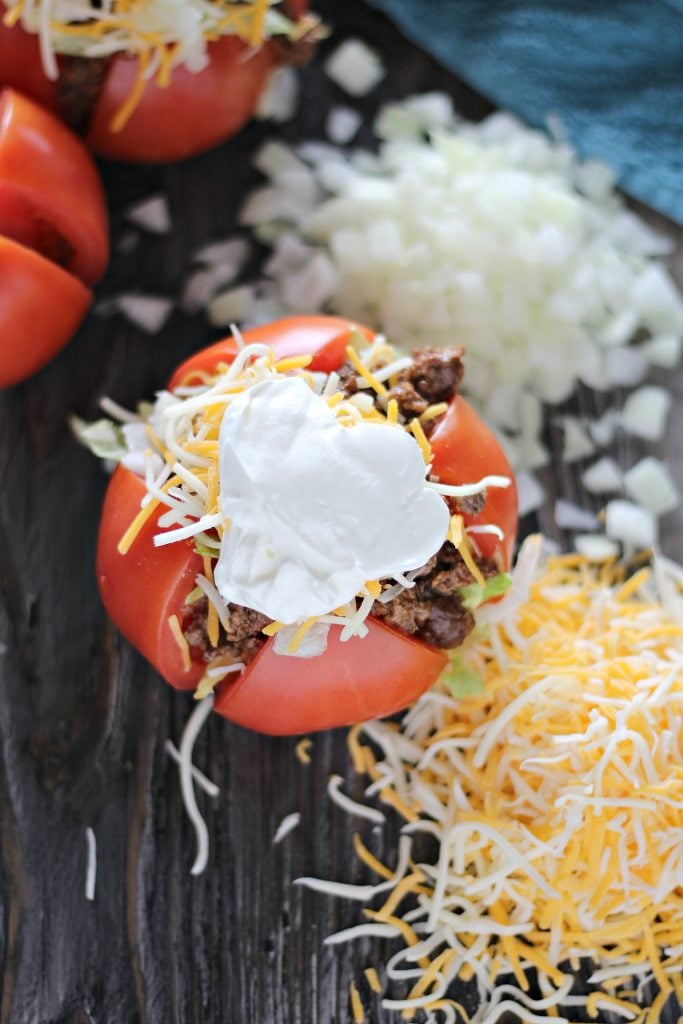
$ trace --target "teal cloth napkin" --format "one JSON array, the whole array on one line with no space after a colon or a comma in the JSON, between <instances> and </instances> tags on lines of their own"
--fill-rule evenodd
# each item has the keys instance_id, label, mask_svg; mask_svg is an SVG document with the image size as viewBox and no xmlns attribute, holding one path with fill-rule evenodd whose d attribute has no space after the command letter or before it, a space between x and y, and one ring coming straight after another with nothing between
<instances>
[{"instance_id":1,"label":"teal cloth napkin","mask_svg":"<svg viewBox=\"0 0 683 1024\"><path fill-rule=\"evenodd\" d=\"M559 115L570 141L583 157L603 160L613 167L624 190L677 221L683 222L683 0L368 0L392 18L402 32L497 105L511 110L533 125L542 126L548 113Z\"/></svg>"}]
</instances>

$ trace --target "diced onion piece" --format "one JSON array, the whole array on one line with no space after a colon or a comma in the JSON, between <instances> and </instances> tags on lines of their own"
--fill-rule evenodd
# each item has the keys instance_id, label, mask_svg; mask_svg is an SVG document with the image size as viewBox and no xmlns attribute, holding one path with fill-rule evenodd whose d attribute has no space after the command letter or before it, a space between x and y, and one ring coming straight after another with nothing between
<instances>
[{"instance_id":1,"label":"diced onion piece","mask_svg":"<svg viewBox=\"0 0 683 1024\"><path fill-rule=\"evenodd\" d=\"M672 401L670 393L663 388L656 386L644 386L627 397L621 415L621 424L626 433L651 441L658 441L662 439L665 429L666 421L670 411Z\"/></svg>"},{"instance_id":2,"label":"diced onion piece","mask_svg":"<svg viewBox=\"0 0 683 1024\"><path fill-rule=\"evenodd\" d=\"M579 530L596 530L599 524L597 517L591 512L575 504L564 499L558 499L555 504L555 520L557 525L560 529Z\"/></svg>"},{"instance_id":3,"label":"diced onion piece","mask_svg":"<svg viewBox=\"0 0 683 1024\"><path fill-rule=\"evenodd\" d=\"M303 269L289 277L284 287L283 296L288 306L293 310L303 312L310 308L321 308L332 295L337 281L337 274L327 256L319 251Z\"/></svg>"},{"instance_id":4,"label":"diced onion piece","mask_svg":"<svg viewBox=\"0 0 683 1024\"><path fill-rule=\"evenodd\" d=\"M595 443L603 447L607 447L613 441L616 430L620 423L620 413L615 409L609 409L600 417L589 422L588 429L591 436Z\"/></svg>"},{"instance_id":5,"label":"diced onion piece","mask_svg":"<svg viewBox=\"0 0 683 1024\"><path fill-rule=\"evenodd\" d=\"M229 265L235 268L235 274L241 270L249 255L250 251L249 243L241 237L232 237L207 243L198 248L193 254L193 262L211 265Z\"/></svg>"},{"instance_id":6,"label":"diced onion piece","mask_svg":"<svg viewBox=\"0 0 683 1024\"><path fill-rule=\"evenodd\" d=\"M594 446L586 431L576 417L565 416L562 421L564 436L562 456L565 462L571 462L583 459L593 454Z\"/></svg>"},{"instance_id":7,"label":"diced onion piece","mask_svg":"<svg viewBox=\"0 0 683 1024\"><path fill-rule=\"evenodd\" d=\"M577 551L592 562L601 562L618 556L619 552L619 548L618 544L606 537L601 535L591 534L577 534L574 539L574 545Z\"/></svg>"},{"instance_id":8,"label":"diced onion piece","mask_svg":"<svg viewBox=\"0 0 683 1024\"><path fill-rule=\"evenodd\" d=\"M171 231L172 223L167 197L163 194L157 194L146 198L129 206L125 212L126 220L151 233L160 235L167 234Z\"/></svg>"},{"instance_id":9,"label":"diced onion piece","mask_svg":"<svg viewBox=\"0 0 683 1024\"><path fill-rule=\"evenodd\" d=\"M329 138L334 144L342 146L347 145L356 134L362 122L362 116L356 111L348 107L338 106L331 110L326 123L326 130Z\"/></svg>"},{"instance_id":10,"label":"diced onion piece","mask_svg":"<svg viewBox=\"0 0 683 1024\"><path fill-rule=\"evenodd\" d=\"M615 499L607 503L605 510L605 531L608 538L619 541L634 549L649 548L655 543L657 534L656 522L652 514L648 511L631 502L620 499Z\"/></svg>"},{"instance_id":11,"label":"diced onion piece","mask_svg":"<svg viewBox=\"0 0 683 1024\"><path fill-rule=\"evenodd\" d=\"M647 457L642 459L624 474L624 485L626 492L630 498L655 516L661 516L677 507L680 499L676 485L669 471L662 461L653 457Z\"/></svg>"},{"instance_id":12,"label":"diced onion piece","mask_svg":"<svg viewBox=\"0 0 683 1024\"><path fill-rule=\"evenodd\" d=\"M281 843L287 836L299 826L301 819L301 812L293 812L282 819L273 837L272 844L277 845Z\"/></svg>"},{"instance_id":13,"label":"diced onion piece","mask_svg":"<svg viewBox=\"0 0 683 1024\"><path fill-rule=\"evenodd\" d=\"M116 308L133 324L149 335L155 335L163 328L171 314L174 305L172 300L166 297L134 294L122 294L116 298Z\"/></svg>"},{"instance_id":14,"label":"diced onion piece","mask_svg":"<svg viewBox=\"0 0 683 1024\"><path fill-rule=\"evenodd\" d=\"M604 354L604 375L606 383L612 387L633 387L641 381L648 369L647 360L641 351L635 348L622 346L610 349Z\"/></svg>"},{"instance_id":15,"label":"diced onion piece","mask_svg":"<svg viewBox=\"0 0 683 1024\"><path fill-rule=\"evenodd\" d=\"M365 95L375 88L385 75L385 68L378 55L359 39L352 38L345 41L334 51L325 64L325 72L336 84L351 96L358 97Z\"/></svg>"},{"instance_id":16,"label":"diced onion piece","mask_svg":"<svg viewBox=\"0 0 683 1024\"><path fill-rule=\"evenodd\" d=\"M213 326L226 327L233 323L244 320L249 314L255 292L252 287L244 285L229 290L218 295L211 300L208 309L208 317Z\"/></svg>"},{"instance_id":17,"label":"diced onion piece","mask_svg":"<svg viewBox=\"0 0 683 1024\"><path fill-rule=\"evenodd\" d=\"M666 369L674 368L680 360L683 343L683 336L672 334L662 334L654 337L642 345L642 351L646 359L654 366Z\"/></svg>"},{"instance_id":18,"label":"diced onion piece","mask_svg":"<svg viewBox=\"0 0 683 1024\"><path fill-rule=\"evenodd\" d=\"M300 86L299 77L295 69L290 66L285 66L277 69L272 73L261 95L254 115L261 120L271 120L276 123L285 123L294 117L298 109L300 97Z\"/></svg>"},{"instance_id":19,"label":"diced onion piece","mask_svg":"<svg viewBox=\"0 0 683 1024\"><path fill-rule=\"evenodd\" d=\"M621 468L613 458L605 456L590 465L583 473L581 478L584 486L590 493L599 494L621 491L623 484L623 474Z\"/></svg>"},{"instance_id":20,"label":"diced onion piece","mask_svg":"<svg viewBox=\"0 0 683 1024\"><path fill-rule=\"evenodd\" d=\"M518 511L520 518L542 507L544 502L544 491L537 479L532 473L523 471L517 475L516 479L518 498Z\"/></svg>"}]
</instances>

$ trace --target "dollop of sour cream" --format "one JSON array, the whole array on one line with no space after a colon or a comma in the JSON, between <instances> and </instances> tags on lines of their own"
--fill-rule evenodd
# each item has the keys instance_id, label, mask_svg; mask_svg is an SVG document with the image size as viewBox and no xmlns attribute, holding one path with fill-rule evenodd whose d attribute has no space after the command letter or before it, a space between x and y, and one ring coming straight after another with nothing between
<instances>
[{"instance_id":1,"label":"dollop of sour cream","mask_svg":"<svg viewBox=\"0 0 683 1024\"><path fill-rule=\"evenodd\" d=\"M226 409L219 436L220 508L231 524L224 534L213 579L224 600L247 606L285 624L328 613L350 601L367 582L420 567L440 548L446 537L450 518L445 500L426 484L424 459L415 440L402 427L363 422L350 427L341 425L328 405L299 377L260 382L236 398Z\"/></svg>"}]
</instances>

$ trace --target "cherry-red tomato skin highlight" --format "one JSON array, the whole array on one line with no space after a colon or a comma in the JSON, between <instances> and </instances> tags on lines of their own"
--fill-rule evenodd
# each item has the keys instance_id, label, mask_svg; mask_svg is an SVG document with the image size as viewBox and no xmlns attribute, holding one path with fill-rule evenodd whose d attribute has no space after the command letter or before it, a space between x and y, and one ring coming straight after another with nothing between
<instances>
[{"instance_id":1,"label":"cherry-red tomato skin highlight","mask_svg":"<svg viewBox=\"0 0 683 1024\"><path fill-rule=\"evenodd\" d=\"M315 658L303 659L274 653L274 640L267 639L258 655L239 676L230 675L217 686L214 710L241 725L262 732L287 735L339 726L396 712L414 700L435 681L447 662L447 654L370 617L366 621L369 636L340 642L338 629L331 629L327 651ZM194 661L189 672L183 669L180 649L171 637L166 620L174 613L182 622L182 606L202 562L187 543L154 548L155 514L145 525L126 556L119 555L115 547L137 512L145 485L120 467L111 482L103 514L98 553L98 573L106 607L123 633L152 662L172 685L186 690L194 686L205 665ZM510 475L510 469L496 440L463 399L456 397L432 436L432 445L443 483L470 483L492 473ZM244 333L244 344L269 343L277 358L312 353L311 369L330 373L344 362L351 332L357 325L341 318L294 317ZM498 493L491 487L481 521L497 523L507 534L500 556L507 567L517 521L514 486ZM230 337L189 358L173 373L169 388L191 379L193 371L209 372L221 362L231 362L240 348ZM480 535L483 553L492 554L501 547L496 538ZM166 592L147 599L143 579ZM115 495L119 487L126 496L125 510ZM182 584L178 585L174 574L181 574ZM135 562L126 562L137 551ZM497 493L495 508L489 504ZM369 339L372 332L361 328Z\"/></svg>"}]
</instances>

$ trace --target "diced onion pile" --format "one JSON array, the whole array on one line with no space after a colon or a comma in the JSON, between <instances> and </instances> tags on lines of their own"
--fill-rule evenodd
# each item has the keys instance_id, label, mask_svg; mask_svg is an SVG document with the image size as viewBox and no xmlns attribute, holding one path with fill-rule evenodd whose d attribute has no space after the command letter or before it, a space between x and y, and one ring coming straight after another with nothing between
<instances>
[{"instance_id":1,"label":"diced onion pile","mask_svg":"<svg viewBox=\"0 0 683 1024\"><path fill-rule=\"evenodd\" d=\"M365 935L393 937L400 944L384 968L384 1009L402 1010L404 1019L435 1022L493 1024L505 1014L529 1022L590 1020L603 1010L639 1024L657 1024L670 995L683 1002L683 686L683 570L661 559L627 579L613 564L598 568L580 555L553 557L537 565L541 539L532 537L523 547L509 595L488 610L489 631L469 639L461 657L486 683L482 693L457 701L439 684L418 701L399 723L375 722L355 727L349 735L355 769L371 778L367 794L376 795L404 818L396 870L381 864L356 835L357 854L383 879L376 885L348 885L301 878L310 888L373 904L365 912L366 922L329 937L332 944ZM452 997L456 978L469 1003L477 1007L470 1019ZM436 852L426 857L416 840L421 833L436 841ZM357 991L352 997L355 1019L363 1019ZM588 981L575 981L581 966Z\"/></svg>"},{"instance_id":2,"label":"diced onion pile","mask_svg":"<svg viewBox=\"0 0 683 1024\"><path fill-rule=\"evenodd\" d=\"M398 346L465 344L468 358L467 390L486 420L501 434L515 471L531 474L550 460L542 439L542 404L563 402L580 382L601 391L639 385L650 366L671 368L679 359L683 334L683 302L662 261L672 246L624 206L608 167L580 161L568 145L524 126L508 114L496 113L476 125L455 116L449 97L434 92L382 107L376 123L379 152L349 151L323 142L306 142L294 148L270 141L259 152L254 163L269 181L247 197L240 220L273 249L264 279L238 296L246 323L261 322L286 313L319 310L341 313L386 331ZM610 443L617 428L651 442L663 437L671 399L662 388L645 386L594 424L563 418L565 460L586 459ZM672 508L669 486L658 473L656 505ZM540 502L532 474L527 489L530 509Z\"/></svg>"}]
</instances>

